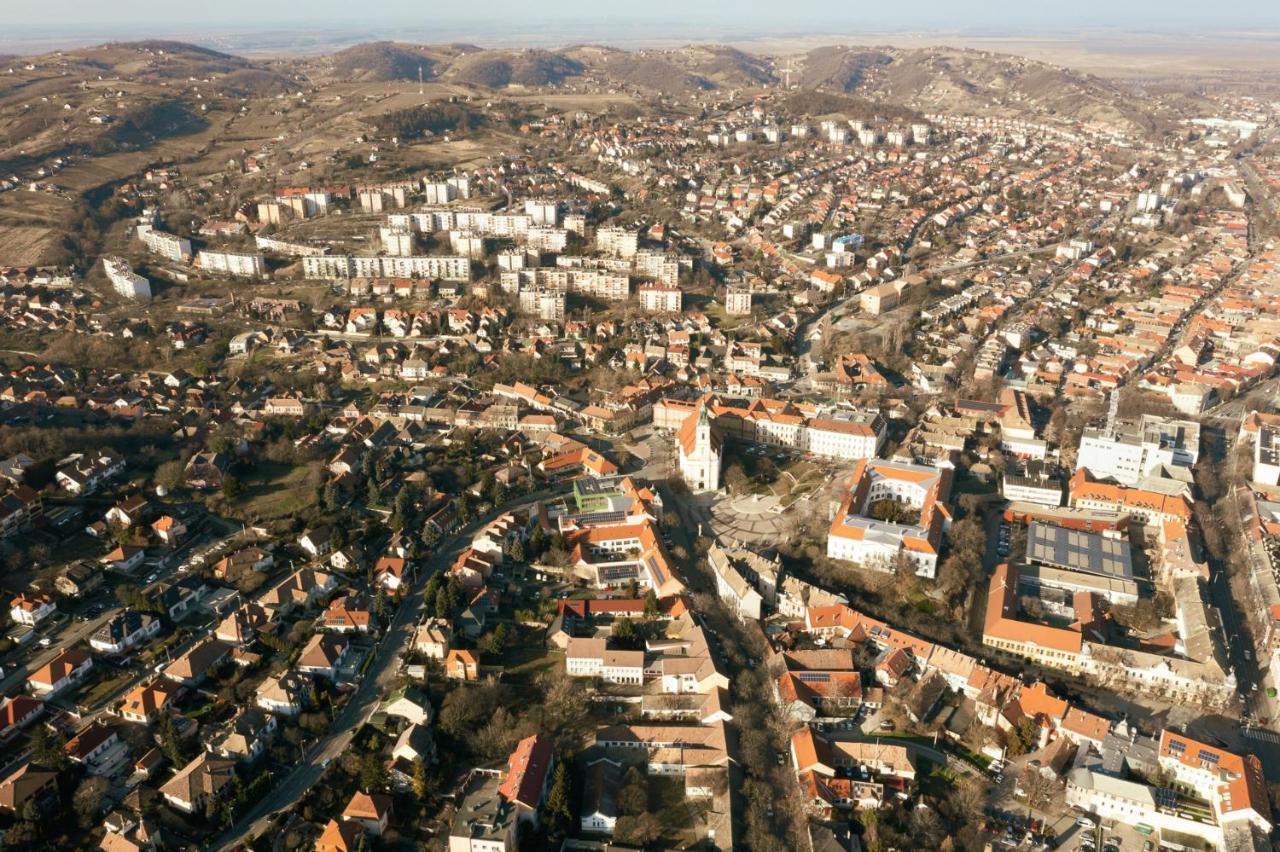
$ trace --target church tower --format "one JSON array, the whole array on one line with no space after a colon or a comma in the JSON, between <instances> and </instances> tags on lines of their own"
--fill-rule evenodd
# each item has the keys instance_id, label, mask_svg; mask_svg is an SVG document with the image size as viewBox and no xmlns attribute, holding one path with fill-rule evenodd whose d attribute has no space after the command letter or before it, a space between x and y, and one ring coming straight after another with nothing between
<instances>
[{"instance_id":1,"label":"church tower","mask_svg":"<svg viewBox=\"0 0 1280 852\"><path fill-rule=\"evenodd\" d=\"M682 478L693 492L698 492L719 490L723 450L722 439L711 420L705 402L700 402L697 411L688 417L679 432L679 465Z\"/></svg>"}]
</instances>

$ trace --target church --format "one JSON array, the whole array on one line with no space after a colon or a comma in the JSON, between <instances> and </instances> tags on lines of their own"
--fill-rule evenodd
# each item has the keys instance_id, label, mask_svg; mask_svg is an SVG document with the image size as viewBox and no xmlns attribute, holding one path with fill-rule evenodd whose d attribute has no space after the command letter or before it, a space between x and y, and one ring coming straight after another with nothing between
<instances>
[{"instance_id":1,"label":"church","mask_svg":"<svg viewBox=\"0 0 1280 852\"><path fill-rule=\"evenodd\" d=\"M678 432L678 458L681 477L694 493L719 490L723 453L723 439L712 423L705 403L700 403L696 412L689 415Z\"/></svg>"}]
</instances>

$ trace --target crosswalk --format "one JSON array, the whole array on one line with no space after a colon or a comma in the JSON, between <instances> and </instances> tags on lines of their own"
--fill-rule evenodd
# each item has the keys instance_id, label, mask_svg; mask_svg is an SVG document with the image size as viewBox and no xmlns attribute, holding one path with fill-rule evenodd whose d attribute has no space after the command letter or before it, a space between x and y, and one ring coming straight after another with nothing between
<instances>
[{"instance_id":1,"label":"crosswalk","mask_svg":"<svg viewBox=\"0 0 1280 852\"><path fill-rule=\"evenodd\" d=\"M1244 736L1272 743L1280 744L1280 734L1269 730L1258 728L1246 728L1244 731Z\"/></svg>"}]
</instances>

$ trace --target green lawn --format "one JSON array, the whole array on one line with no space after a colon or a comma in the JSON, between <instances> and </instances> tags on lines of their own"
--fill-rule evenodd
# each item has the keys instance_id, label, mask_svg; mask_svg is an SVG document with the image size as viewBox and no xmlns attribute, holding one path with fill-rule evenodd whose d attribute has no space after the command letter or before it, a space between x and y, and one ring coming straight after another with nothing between
<instances>
[{"instance_id":1,"label":"green lawn","mask_svg":"<svg viewBox=\"0 0 1280 852\"><path fill-rule=\"evenodd\" d=\"M124 686L132 678L132 673L127 671L109 671L107 675L82 691L77 703L89 707L95 707Z\"/></svg>"},{"instance_id":2,"label":"green lawn","mask_svg":"<svg viewBox=\"0 0 1280 852\"><path fill-rule=\"evenodd\" d=\"M294 467L284 464L263 462L256 465L252 474L244 478L245 493L230 506L235 513L242 516L268 520L294 515L312 506L317 498L313 476L314 466L302 465Z\"/></svg>"}]
</instances>

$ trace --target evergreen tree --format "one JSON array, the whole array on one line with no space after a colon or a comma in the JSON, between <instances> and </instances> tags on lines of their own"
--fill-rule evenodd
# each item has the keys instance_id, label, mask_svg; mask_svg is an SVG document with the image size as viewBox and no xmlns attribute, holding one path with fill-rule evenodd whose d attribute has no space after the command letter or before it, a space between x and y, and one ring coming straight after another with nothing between
<instances>
[{"instance_id":1,"label":"evergreen tree","mask_svg":"<svg viewBox=\"0 0 1280 852\"><path fill-rule=\"evenodd\" d=\"M555 817L566 822L571 818L570 800L571 796L571 788L568 770L565 763L562 761L557 764L547 802L548 811Z\"/></svg>"},{"instance_id":2,"label":"evergreen tree","mask_svg":"<svg viewBox=\"0 0 1280 852\"><path fill-rule=\"evenodd\" d=\"M644 599L644 613L646 617L653 618L659 616L659 602L655 591L651 588L647 590Z\"/></svg>"},{"instance_id":3,"label":"evergreen tree","mask_svg":"<svg viewBox=\"0 0 1280 852\"><path fill-rule=\"evenodd\" d=\"M429 793L429 783L426 770L425 762L419 757L414 760L413 767L412 784L415 797L421 801L426 799Z\"/></svg>"}]
</instances>

